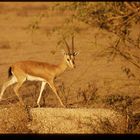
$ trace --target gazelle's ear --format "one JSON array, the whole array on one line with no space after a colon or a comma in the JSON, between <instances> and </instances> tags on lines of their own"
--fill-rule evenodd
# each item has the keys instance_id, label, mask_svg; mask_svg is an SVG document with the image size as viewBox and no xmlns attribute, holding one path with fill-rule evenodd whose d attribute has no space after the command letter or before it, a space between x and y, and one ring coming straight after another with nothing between
<instances>
[{"instance_id":1,"label":"gazelle's ear","mask_svg":"<svg viewBox=\"0 0 140 140\"><path fill-rule=\"evenodd\" d=\"M78 52L74 52L74 56L78 55L80 53Z\"/></svg>"},{"instance_id":2,"label":"gazelle's ear","mask_svg":"<svg viewBox=\"0 0 140 140\"><path fill-rule=\"evenodd\" d=\"M65 49L62 49L61 52L64 56L66 53L64 50Z\"/></svg>"}]
</instances>

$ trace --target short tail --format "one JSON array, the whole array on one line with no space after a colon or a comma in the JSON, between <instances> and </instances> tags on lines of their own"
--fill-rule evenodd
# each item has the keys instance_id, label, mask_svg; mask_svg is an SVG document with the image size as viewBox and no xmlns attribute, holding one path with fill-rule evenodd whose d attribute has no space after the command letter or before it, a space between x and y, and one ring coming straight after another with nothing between
<instances>
[{"instance_id":1,"label":"short tail","mask_svg":"<svg viewBox=\"0 0 140 140\"><path fill-rule=\"evenodd\" d=\"M12 76L12 69L13 68L9 67L8 72L8 78Z\"/></svg>"}]
</instances>

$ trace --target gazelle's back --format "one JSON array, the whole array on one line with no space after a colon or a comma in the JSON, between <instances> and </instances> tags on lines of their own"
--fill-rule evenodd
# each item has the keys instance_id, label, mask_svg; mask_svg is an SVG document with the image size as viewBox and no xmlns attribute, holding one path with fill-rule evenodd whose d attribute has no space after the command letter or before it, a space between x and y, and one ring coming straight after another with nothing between
<instances>
[{"instance_id":1,"label":"gazelle's back","mask_svg":"<svg viewBox=\"0 0 140 140\"><path fill-rule=\"evenodd\" d=\"M36 61L32 61L28 60L30 61L21 61L16 63L11 66L12 70L12 72L16 75L17 72L25 73L30 75L39 77L44 78L48 77L48 78L53 75L54 71L54 70L56 67L56 65L51 64L43 62Z\"/></svg>"}]
</instances>

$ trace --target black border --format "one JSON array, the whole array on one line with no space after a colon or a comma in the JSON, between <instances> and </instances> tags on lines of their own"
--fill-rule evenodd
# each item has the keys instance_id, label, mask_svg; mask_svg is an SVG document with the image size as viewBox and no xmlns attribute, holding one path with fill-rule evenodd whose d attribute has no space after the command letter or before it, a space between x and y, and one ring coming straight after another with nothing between
<instances>
[{"instance_id":1,"label":"black border","mask_svg":"<svg viewBox=\"0 0 140 140\"><path fill-rule=\"evenodd\" d=\"M94 140L99 139L97 140L101 139L103 140L108 139L106 140L111 139L111 140L115 138L115 139L119 140L118 139L122 138L123 140L126 139L130 138L131 139L136 138L140 139L140 134L36 134L32 133L28 134L29 133L24 134L16 133L18 134L13 133L9 134L10 133L5 134L1 134L0 132L0 140L5 139L29 139L27 138L32 139L46 139L44 140L51 139L51 140L58 139L56 140L61 139L61 140L64 139L73 139L71 140L76 139L90 139ZM3 0L5 1L1 0L0 1L1 2L105 2L103 1L110 2L116 2L116 0L112 1L114 0L7 0L9 1ZM135 2L139 2L139 0L134 0ZM132 0L129 2L133 2L133 0ZM120 1L118 0L117 0L118 2ZM127 0L126 0L124 1L129 1Z\"/></svg>"}]
</instances>

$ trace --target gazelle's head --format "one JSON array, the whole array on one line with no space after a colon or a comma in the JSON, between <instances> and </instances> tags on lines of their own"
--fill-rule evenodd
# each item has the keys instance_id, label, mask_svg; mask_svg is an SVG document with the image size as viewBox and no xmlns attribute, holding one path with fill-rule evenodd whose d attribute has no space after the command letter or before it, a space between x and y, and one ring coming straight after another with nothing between
<instances>
[{"instance_id":1,"label":"gazelle's head","mask_svg":"<svg viewBox=\"0 0 140 140\"><path fill-rule=\"evenodd\" d=\"M64 38L65 45L66 43L67 51L69 52L65 53L67 52L64 52L64 57L65 61L70 68L75 68L75 56L79 54L78 52L74 52L74 36L72 36L72 48L70 52L70 48L66 40Z\"/></svg>"},{"instance_id":2,"label":"gazelle's head","mask_svg":"<svg viewBox=\"0 0 140 140\"><path fill-rule=\"evenodd\" d=\"M70 68L75 68L75 56L79 53L74 52L73 54L67 53L64 52L64 58L67 64Z\"/></svg>"}]
</instances>

